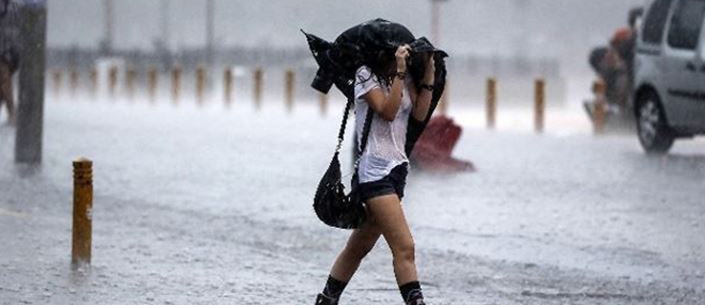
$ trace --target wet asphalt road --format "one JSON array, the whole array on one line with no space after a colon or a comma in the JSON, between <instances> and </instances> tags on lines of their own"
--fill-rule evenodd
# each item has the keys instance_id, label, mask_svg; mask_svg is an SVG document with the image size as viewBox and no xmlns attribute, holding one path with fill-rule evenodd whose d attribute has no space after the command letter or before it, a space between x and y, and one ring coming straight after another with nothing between
<instances>
[{"instance_id":1,"label":"wet asphalt road","mask_svg":"<svg viewBox=\"0 0 705 305\"><path fill-rule=\"evenodd\" d=\"M335 106L328 118L321 118L314 108L298 107L293 115L285 115L280 104L269 103L259 114L244 104L226 110L214 105L201 109L187 105L180 107L61 101L47 104L46 113L44 162L38 169L12 164L13 128L0 126L0 277L0 304L311 304L326 277L330 265L348 234L319 225L310 207L313 192L334 148L339 112ZM668 157L645 157L632 135L614 135L596 139L586 132L534 134L520 131L487 131L467 128L454 154L475 163L479 172L449 176L411 171L404 204L417 244L417 259L428 304L704 304L705 292L705 140L678 142ZM71 197L71 160L81 155L94 159L94 217L93 268L70 273ZM401 304L391 270L391 253L381 241L345 292L341 304Z\"/></svg>"}]
</instances>

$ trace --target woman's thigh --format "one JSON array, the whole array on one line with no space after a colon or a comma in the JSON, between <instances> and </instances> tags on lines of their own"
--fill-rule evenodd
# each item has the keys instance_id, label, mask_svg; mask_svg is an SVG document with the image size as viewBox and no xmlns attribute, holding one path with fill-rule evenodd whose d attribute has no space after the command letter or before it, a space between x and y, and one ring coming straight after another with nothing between
<instances>
[{"instance_id":1,"label":"woman's thigh","mask_svg":"<svg viewBox=\"0 0 705 305\"><path fill-rule=\"evenodd\" d=\"M367 206L371 216L374 220L376 225L393 251L397 249L408 247L413 247L413 239L402 209L401 203L397 195L386 195L373 198L367 201Z\"/></svg>"}]
</instances>

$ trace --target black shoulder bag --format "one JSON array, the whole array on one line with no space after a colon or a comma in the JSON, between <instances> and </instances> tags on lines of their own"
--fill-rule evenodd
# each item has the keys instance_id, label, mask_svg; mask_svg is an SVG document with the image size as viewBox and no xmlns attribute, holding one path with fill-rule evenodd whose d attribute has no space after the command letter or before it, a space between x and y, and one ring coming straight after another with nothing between
<instances>
[{"instance_id":1,"label":"black shoulder bag","mask_svg":"<svg viewBox=\"0 0 705 305\"><path fill-rule=\"evenodd\" d=\"M338 143L333 157L326 172L320 181L315 194L313 206L316 214L321 221L327 225L338 228L345 229L353 229L357 228L365 221L366 215L366 211L360 198L358 191L359 180L358 173L359 161L365 149L371 127L373 111L369 106L366 116L360 146L357 151L353 169L353 174L351 184L351 190L349 194L345 194L345 188L341 180L341 173L339 155L342 145L349 113L355 100L349 97L344 113L338 136Z\"/></svg>"}]
</instances>

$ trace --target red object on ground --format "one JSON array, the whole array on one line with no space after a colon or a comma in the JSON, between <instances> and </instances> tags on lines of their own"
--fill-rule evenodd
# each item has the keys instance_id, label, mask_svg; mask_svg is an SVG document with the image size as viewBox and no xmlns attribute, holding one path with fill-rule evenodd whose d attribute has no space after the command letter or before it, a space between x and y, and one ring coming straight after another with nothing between
<instances>
[{"instance_id":1,"label":"red object on ground","mask_svg":"<svg viewBox=\"0 0 705 305\"><path fill-rule=\"evenodd\" d=\"M424 170L451 172L468 171L475 171L475 167L471 162L456 159L451 156L453 150L462 132L462 128L456 124L446 116L440 115L432 118L416 144L411 156L411 162L416 166Z\"/></svg>"}]
</instances>

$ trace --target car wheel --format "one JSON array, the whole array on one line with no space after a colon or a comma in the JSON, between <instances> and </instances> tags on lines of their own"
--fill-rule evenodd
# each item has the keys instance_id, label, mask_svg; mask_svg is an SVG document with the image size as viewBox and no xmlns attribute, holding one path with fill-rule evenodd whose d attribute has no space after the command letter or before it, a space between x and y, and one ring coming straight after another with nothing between
<instances>
[{"instance_id":1,"label":"car wheel","mask_svg":"<svg viewBox=\"0 0 705 305\"><path fill-rule=\"evenodd\" d=\"M675 137L667 123L664 113L660 105L658 97L652 93L647 93L640 100L637 112L637 129L639 141L646 152L652 154L663 154L667 153L673 144Z\"/></svg>"}]
</instances>

